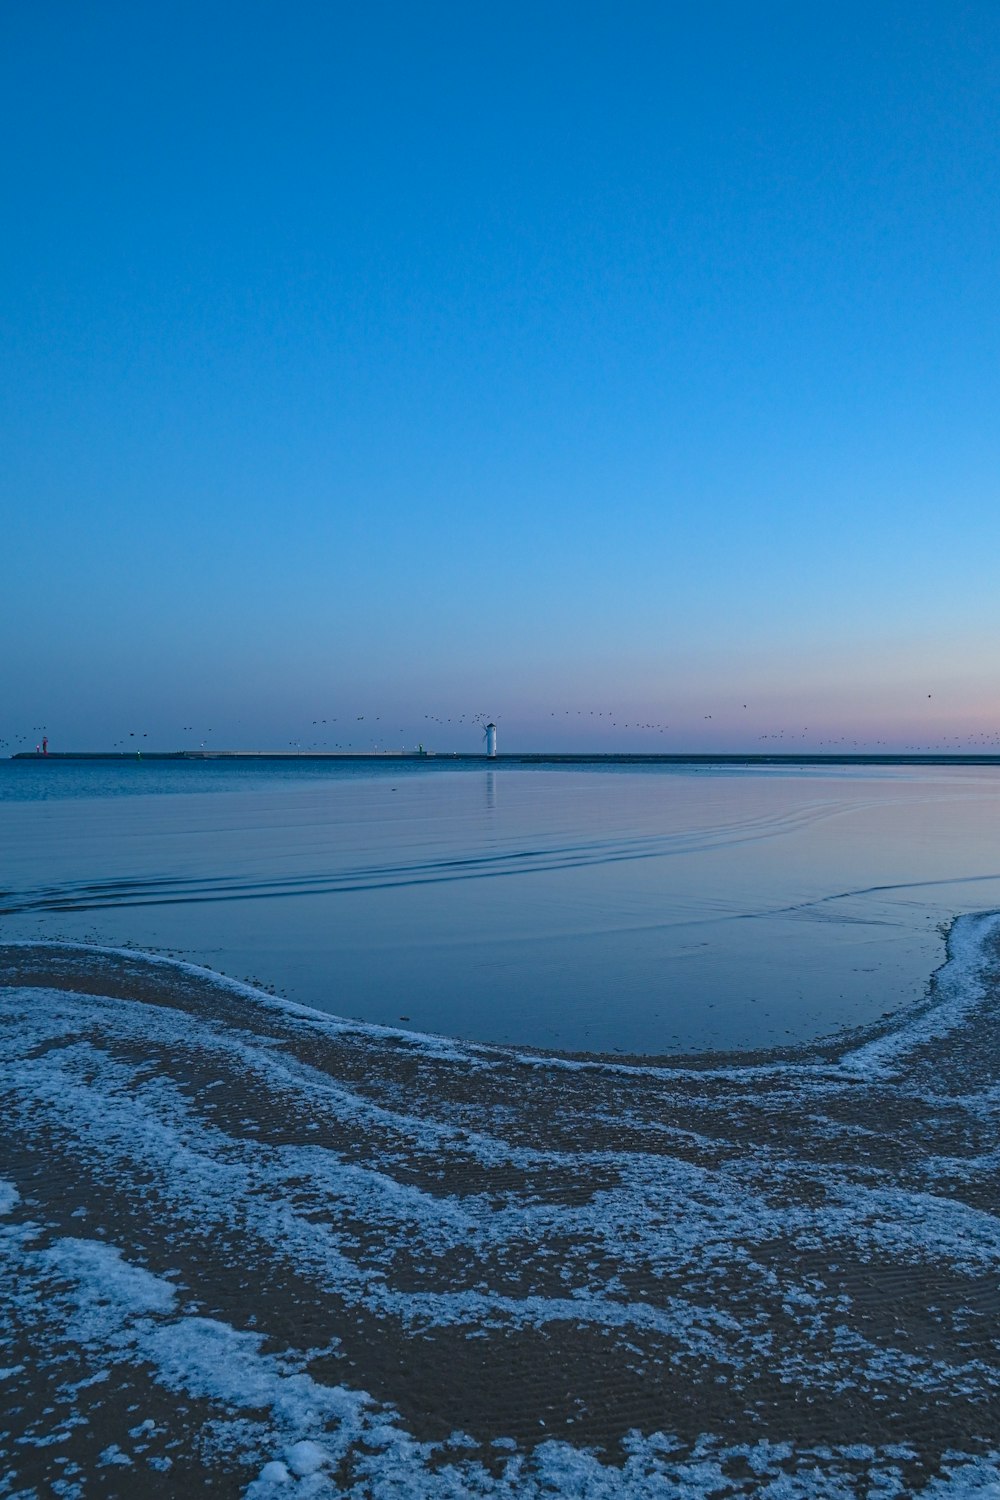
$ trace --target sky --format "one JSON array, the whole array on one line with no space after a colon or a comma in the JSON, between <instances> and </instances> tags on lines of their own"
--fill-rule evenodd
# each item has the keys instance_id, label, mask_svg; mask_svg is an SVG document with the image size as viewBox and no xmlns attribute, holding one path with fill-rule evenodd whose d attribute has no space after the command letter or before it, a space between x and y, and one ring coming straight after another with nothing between
<instances>
[{"instance_id":1,"label":"sky","mask_svg":"<svg viewBox=\"0 0 1000 1500\"><path fill-rule=\"evenodd\" d=\"M992 0L835 3L537 0L527 4L184 0L161 6L40 1L0 15L0 339L0 627L0 754L48 739L53 749L160 748L480 748L481 718L497 720L501 750L1000 749L1000 232L1000 10Z\"/></svg>"}]
</instances>

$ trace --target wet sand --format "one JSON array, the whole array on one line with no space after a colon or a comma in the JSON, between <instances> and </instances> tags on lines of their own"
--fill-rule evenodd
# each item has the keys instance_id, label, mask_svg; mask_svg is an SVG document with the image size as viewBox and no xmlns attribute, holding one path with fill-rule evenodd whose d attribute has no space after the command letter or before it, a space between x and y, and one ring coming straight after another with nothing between
<instances>
[{"instance_id":1,"label":"wet sand","mask_svg":"<svg viewBox=\"0 0 1000 1500\"><path fill-rule=\"evenodd\" d=\"M949 962L913 1006L868 1031L799 1051L672 1059L573 1058L462 1043L332 1019L167 959L67 945L0 946L0 1210L2 1298L0 1495L501 1496L966 1495L1000 1482L995 1434L1000 1430L1000 1149L1000 921L967 916L951 929Z\"/></svg>"}]
</instances>

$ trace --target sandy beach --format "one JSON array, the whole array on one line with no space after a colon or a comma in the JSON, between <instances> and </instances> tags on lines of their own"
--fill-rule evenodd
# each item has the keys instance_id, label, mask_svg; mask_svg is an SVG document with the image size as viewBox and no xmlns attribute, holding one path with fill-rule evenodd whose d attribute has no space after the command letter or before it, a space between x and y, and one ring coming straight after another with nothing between
<instances>
[{"instance_id":1,"label":"sandy beach","mask_svg":"<svg viewBox=\"0 0 1000 1500\"><path fill-rule=\"evenodd\" d=\"M1000 589L998 257L1000 10L997 0L859 5L632 3L126 4L7 5L0 58L3 163L3 689L0 701L0 1500L1000 1500Z\"/></svg>"},{"instance_id":2,"label":"sandy beach","mask_svg":"<svg viewBox=\"0 0 1000 1500\"><path fill-rule=\"evenodd\" d=\"M167 959L63 944L2 947L3 1434L0 1494L406 1496L829 1496L987 1493L1000 1479L995 1440L1000 1414L997 1155L999 921L966 916L951 929L948 961L921 1002L874 1028L807 1051L662 1060L574 1058L468 1044L337 1020Z\"/></svg>"}]
</instances>

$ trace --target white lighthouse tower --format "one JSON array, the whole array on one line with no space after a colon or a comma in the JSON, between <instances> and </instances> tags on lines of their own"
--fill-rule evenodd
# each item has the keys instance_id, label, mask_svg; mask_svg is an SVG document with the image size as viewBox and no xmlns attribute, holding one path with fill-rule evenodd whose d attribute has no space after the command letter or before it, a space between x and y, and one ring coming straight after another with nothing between
<instances>
[{"instance_id":1,"label":"white lighthouse tower","mask_svg":"<svg viewBox=\"0 0 1000 1500\"><path fill-rule=\"evenodd\" d=\"M495 723L491 722L486 725L485 731L486 749L486 756L489 758L495 758L497 753L497 729Z\"/></svg>"}]
</instances>

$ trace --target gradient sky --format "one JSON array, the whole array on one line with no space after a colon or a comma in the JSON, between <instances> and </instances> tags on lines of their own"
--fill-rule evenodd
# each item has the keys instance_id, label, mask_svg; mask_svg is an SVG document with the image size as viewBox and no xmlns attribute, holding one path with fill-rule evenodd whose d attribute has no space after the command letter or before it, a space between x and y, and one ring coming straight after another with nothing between
<instances>
[{"instance_id":1,"label":"gradient sky","mask_svg":"<svg viewBox=\"0 0 1000 1500\"><path fill-rule=\"evenodd\" d=\"M484 3L40 3L1 16L0 479L2 486L0 737L16 749L48 732L54 748L106 748L137 733L149 747L413 744L478 749L477 711L499 719L502 747L667 750L996 745L1000 726L1000 8L984 3Z\"/></svg>"}]
</instances>

